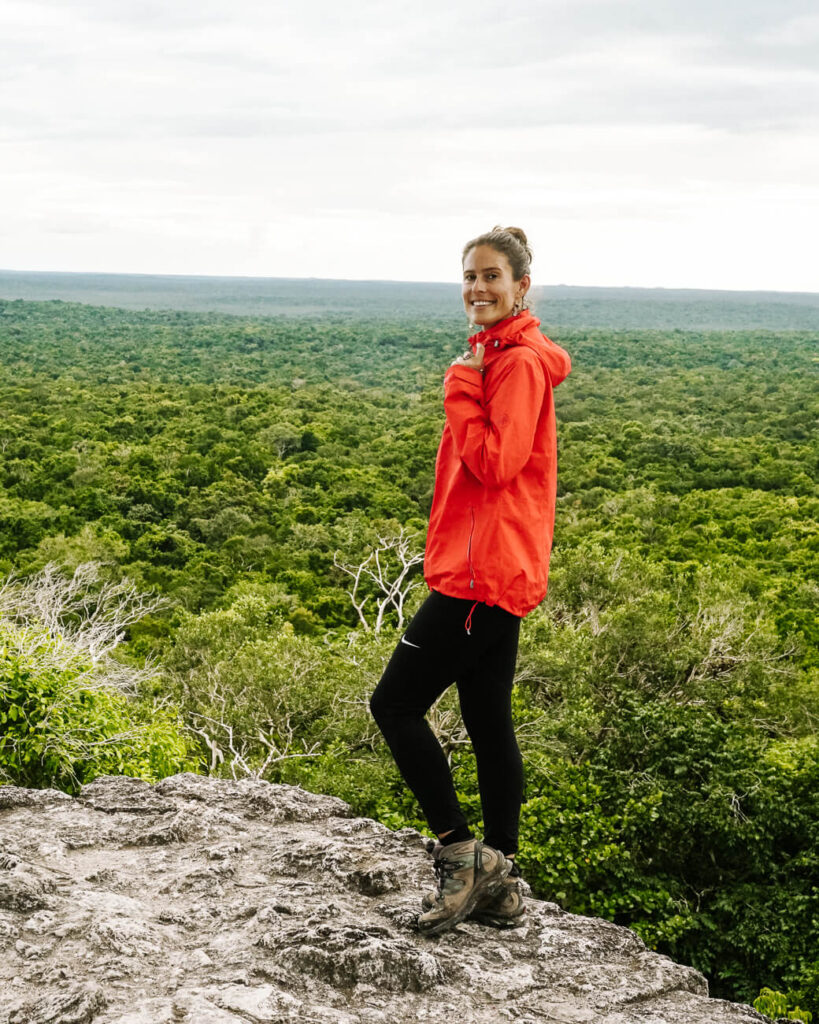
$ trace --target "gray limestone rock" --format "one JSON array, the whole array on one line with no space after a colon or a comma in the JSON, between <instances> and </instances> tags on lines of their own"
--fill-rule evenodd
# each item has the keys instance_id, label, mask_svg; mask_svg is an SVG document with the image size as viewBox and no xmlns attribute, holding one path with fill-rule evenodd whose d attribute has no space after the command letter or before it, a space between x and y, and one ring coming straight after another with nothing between
<instances>
[{"instance_id":1,"label":"gray limestone rock","mask_svg":"<svg viewBox=\"0 0 819 1024\"><path fill-rule=\"evenodd\" d=\"M0 787L0 1024L396 1024L453 1017L468 1024L746 1024L767 1020L749 1007L710 999L702 975L647 950L636 934L605 922L566 914L554 904L530 900L524 926L502 933L468 921L432 940L415 929L421 897L433 879L423 837L410 828L394 833L374 821L353 818L342 801L256 780L230 781L181 774L153 786L135 779L99 778L73 800L60 793Z\"/></svg>"}]
</instances>

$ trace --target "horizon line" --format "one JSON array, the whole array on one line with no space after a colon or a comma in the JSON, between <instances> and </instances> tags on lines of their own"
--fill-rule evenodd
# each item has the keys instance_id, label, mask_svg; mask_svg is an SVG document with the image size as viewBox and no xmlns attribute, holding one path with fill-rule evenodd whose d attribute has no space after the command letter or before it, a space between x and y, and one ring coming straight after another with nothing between
<instances>
[{"instance_id":1,"label":"horizon line","mask_svg":"<svg viewBox=\"0 0 819 1024\"><path fill-rule=\"evenodd\" d=\"M152 272L76 270L23 270L11 268L0 268L0 274L21 275L59 275L69 277L91 276L115 278L130 277L209 281L277 281L322 282L341 284L429 285L450 288L460 287L460 281L453 282L388 278L340 278L309 276L304 277L216 274L172 274ZM562 282L550 284L537 284L532 286L533 292L542 289L561 289L672 292L709 292L725 294L753 294L819 296L819 291L785 290L770 288L736 289L665 285L621 285L609 284L603 285L569 284Z\"/></svg>"}]
</instances>

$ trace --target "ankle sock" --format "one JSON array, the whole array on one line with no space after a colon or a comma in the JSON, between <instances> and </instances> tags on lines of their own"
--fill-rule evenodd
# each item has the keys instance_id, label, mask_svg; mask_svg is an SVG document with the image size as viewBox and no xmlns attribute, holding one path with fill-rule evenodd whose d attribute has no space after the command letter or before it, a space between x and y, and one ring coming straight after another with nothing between
<instances>
[{"instance_id":1,"label":"ankle sock","mask_svg":"<svg viewBox=\"0 0 819 1024\"><path fill-rule=\"evenodd\" d=\"M444 838L439 837L439 841L444 847L455 843L467 841L474 838L473 833L467 825L462 825L457 827Z\"/></svg>"}]
</instances>

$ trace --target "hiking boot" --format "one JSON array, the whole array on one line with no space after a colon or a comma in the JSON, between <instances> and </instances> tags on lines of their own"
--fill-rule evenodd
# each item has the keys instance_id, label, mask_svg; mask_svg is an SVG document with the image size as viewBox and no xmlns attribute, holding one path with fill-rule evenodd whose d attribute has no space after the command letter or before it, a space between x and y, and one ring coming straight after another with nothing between
<instances>
[{"instance_id":1,"label":"hiking boot","mask_svg":"<svg viewBox=\"0 0 819 1024\"><path fill-rule=\"evenodd\" d=\"M500 852L473 839L448 845L433 844L434 871L438 878L438 887L433 897L433 905L418 918L418 927L421 932L428 935L434 935L452 928L467 917L482 898L498 887L510 870L511 864Z\"/></svg>"},{"instance_id":2,"label":"hiking boot","mask_svg":"<svg viewBox=\"0 0 819 1024\"><path fill-rule=\"evenodd\" d=\"M525 907L523 901L524 894L529 892L529 887L523 879L515 861L513 859L509 873L498 887L494 887L480 898L472 912L468 915L468 919L497 928L512 928L521 924L525 915ZM431 910L435 905L437 894L433 891L426 894L422 900L422 908L426 911Z\"/></svg>"},{"instance_id":3,"label":"hiking boot","mask_svg":"<svg viewBox=\"0 0 819 1024\"><path fill-rule=\"evenodd\" d=\"M516 863L512 860L512 866L507 876L496 891L480 900L468 918L482 924L497 928L511 928L522 924L526 912L523 900L525 887L528 892L528 887L522 878Z\"/></svg>"}]
</instances>

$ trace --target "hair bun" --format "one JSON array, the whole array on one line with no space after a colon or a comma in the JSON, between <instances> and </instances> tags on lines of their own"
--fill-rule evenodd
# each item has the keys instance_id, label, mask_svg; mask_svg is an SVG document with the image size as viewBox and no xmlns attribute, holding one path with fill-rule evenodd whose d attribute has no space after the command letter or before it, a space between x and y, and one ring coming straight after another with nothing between
<instances>
[{"instance_id":1,"label":"hair bun","mask_svg":"<svg viewBox=\"0 0 819 1024\"><path fill-rule=\"evenodd\" d=\"M513 226L508 226L504 228L499 228L519 240L524 247L529 248L526 234L521 228Z\"/></svg>"}]
</instances>

